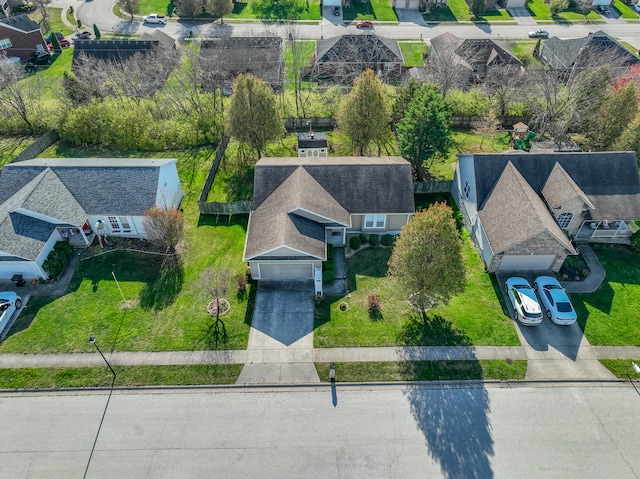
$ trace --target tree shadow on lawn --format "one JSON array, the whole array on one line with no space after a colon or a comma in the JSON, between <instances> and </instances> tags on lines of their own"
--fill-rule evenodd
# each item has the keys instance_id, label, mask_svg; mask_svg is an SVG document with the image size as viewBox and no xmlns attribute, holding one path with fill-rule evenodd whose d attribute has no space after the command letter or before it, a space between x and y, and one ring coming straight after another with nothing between
<instances>
[{"instance_id":1,"label":"tree shadow on lawn","mask_svg":"<svg viewBox=\"0 0 640 479\"><path fill-rule=\"evenodd\" d=\"M406 321L398 334L398 343L404 346L466 346L472 344L471 340L464 332L459 330L447 320L436 314L430 314L427 312L412 312L408 316Z\"/></svg>"},{"instance_id":2,"label":"tree shadow on lawn","mask_svg":"<svg viewBox=\"0 0 640 479\"><path fill-rule=\"evenodd\" d=\"M152 281L146 283L139 296L140 302L140 306L145 310L161 310L170 305L175 301L182 288L184 280L184 269L182 260L178 255L165 257L162 262L158 276Z\"/></svg>"},{"instance_id":3,"label":"tree shadow on lawn","mask_svg":"<svg viewBox=\"0 0 640 479\"><path fill-rule=\"evenodd\" d=\"M40 309L57 300L59 298L55 296L31 296L29 300L22 310L7 334L5 340L14 335L29 328L33 320Z\"/></svg>"},{"instance_id":4,"label":"tree shadow on lawn","mask_svg":"<svg viewBox=\"0 0 640 479\"><path fill-rule=\"evenodd\" d=\"M356 276L358 275L383 278L387 275L389 257L390 259L393 249L374 246L371 246L357 252L347 260L347 287L349 291L353 291L357 290L357 283Z\"/></svg>"}]
</instances>

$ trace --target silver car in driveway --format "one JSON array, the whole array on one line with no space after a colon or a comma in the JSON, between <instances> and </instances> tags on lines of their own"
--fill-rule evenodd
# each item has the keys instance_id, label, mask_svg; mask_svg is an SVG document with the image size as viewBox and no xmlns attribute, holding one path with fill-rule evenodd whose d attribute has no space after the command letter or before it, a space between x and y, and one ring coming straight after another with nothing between
<instances>
[{"instance_id":1,"label":"silver car in driveway","mask_svg":"<svg viewBox=\"0 0 640 479\"><path fill-rule=\"evenodd\" d=\"M525 325L537 325L542 322L543 318L542 310L538 302L535 292L526 279L519 277L511 277L506 282L507 292L515 313L515 318L521 323Z\"/></svg>"},{"instance_id":2,"label":"silver car in driveway","mask_svg":"<svg viewBox=\"0 0 640 479\"><path fill-rule=\"evenodd\" d=\"M16 310L19 310L22 305L22 299L17 293L10 291L3 292L0 292L0 338L2 339L6 336L7 328L9 325L12 317Z\"/></svg>"},{"instance_id":3,"label":"silver car in driveway","mask_svg":"<svg viewBox=\"0 0 640 479\"><path fill-rule=\"evenodd\" d=\"M564 289L560 284L557 279L549 276L541 276L535 279L534 287L543 304L547 317L551 319L554 323L561 325L572 325L577 319L577 315Z\"/></svg>"}]
</instances>

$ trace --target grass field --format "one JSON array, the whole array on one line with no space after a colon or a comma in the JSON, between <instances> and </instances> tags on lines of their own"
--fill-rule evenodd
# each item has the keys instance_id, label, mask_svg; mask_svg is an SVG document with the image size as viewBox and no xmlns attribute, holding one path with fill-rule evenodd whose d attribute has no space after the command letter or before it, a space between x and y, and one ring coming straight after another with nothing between
<instances>
[{"instance_id":1,"label":"grass field","mask_svg":"<svg viewBox=\"0 0 640 479\"><path fill-rule=\"evenodd\" d=\"M537 20L545 20L558 23L569 22L603 23L606 21L594 10L588 10L583 13L575 7L569 8L563 11L556 17L552 17L548 4L543 1L545 0L530 0L527 5L527 8L532 16Z\"/></svg>"},{"instance_id":2,"label":"grass field","mask_svg":"<svg viewBox=\"0 0 640 479\"><path fill-rule=\"evenodd\" d=\"M467 380L520 380L525 378L527 366L527 361L512 361L511 364L498 360L479 360L475 361L422 361L388 362L335 363L336 377L336 382L357 382L420 381ZM329 363L315 363L321 382L329 382Z\"/></svg>"},{"instance_id":3,"label":"grass field","mask_svg":"<svg viewBox=\"0 0 640 479\"><path fill-rule=\"evenodd\" d=\"M422 42L398 42L404 58L404 62L403 66L408 67L417 67L424 66L424 61L423 54L427 52L427 45Z\"/></svg>"},{"instance_id":4,"label":"grass field","mask_svg":"<svg viewBox=\"0 0 640 479\"><path fill-rule=\"evenodd\" d=\"M637 313L640 308L640 253L633 251L629 247L613 245L595 244L593 248L607 274L603 283L596 292L589 294L572 294L571 299L578 315L578 321L591 345L634 346L640 345L640 319Z\"/></svg>"},{"instance_id":5,"label":"grass field","mask_svg":"<svg viewBox=\"0 0 640 479\"><path fill-rule=\"evenodd\" d=\"M390 2L385 0L372 0L365 2L352 2L350 7L343 7L343 18L345 22L360 20L392 21L397 22L398 20Z\"/></svg>"},{"instance_id":6,"label":"grass field","mask_svg":"<svg viewBox=\"0 0 640 479\"><path fill-rule=\"evenodd\" d=\"M14 158L32 143L36 139L29 136L17 136L15 137L6 137L0 138L0 167L11 161Z\"/></svg>"},{"instance_id":7,"label":"grass field","mask_svg":"<svg viewBox=\"0 0 640 479\"><path fill-rule=\"evenodd\" d=\"M612 7L614 9L620 14L620 16L628 20L638 21L639 17L637 13L622 1L620 0L615 0L615 1Z\"/></svg>"}]
</instances>

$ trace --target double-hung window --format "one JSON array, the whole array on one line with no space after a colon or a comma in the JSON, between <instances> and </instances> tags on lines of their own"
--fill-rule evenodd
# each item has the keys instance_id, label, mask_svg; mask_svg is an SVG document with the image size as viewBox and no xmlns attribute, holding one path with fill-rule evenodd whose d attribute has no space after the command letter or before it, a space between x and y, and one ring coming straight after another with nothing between
<instances>
[{"instance_id":1,"label":"double-hung window","mask_svg":"<svg viewBox=\"0 0 640 479\"><path fill-rule=\"evenodd\" d=\"M369 214L365 215L364 228L369 229L381 229L385 228L386 224L386 215Z\"/></svg>"},{"instance_id":2,"label":"double-hung window","mask_svg":"<svg viewBox=\"0 0 640 479\"><path fill-rule=\"evenodd\" d=\"M12 45L11 40L7 38L5 39L0 39L0 50L2 50L10 48Z\"/></svg>"}]
</instances>

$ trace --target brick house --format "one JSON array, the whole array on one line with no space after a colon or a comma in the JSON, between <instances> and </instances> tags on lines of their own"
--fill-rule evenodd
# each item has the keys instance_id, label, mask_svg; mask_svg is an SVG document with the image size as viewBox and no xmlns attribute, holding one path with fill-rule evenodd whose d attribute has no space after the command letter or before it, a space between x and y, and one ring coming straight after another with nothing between
<instances>
[{"instance_id":1,"label":"brick house","mask_svg":"<svg viewBox=\"0 0 640 479\"><path fill-rule=\"evenodd\" d=\"M452 193L488 272L503 270L546 270L559 271L566 257L577 253L572 241L601 242L629 244L631 233L638 228L634 222L640 219L640 182L636 157L633 152L561 153L541 153L471 154L459 155Z\"/></svg>"},{"instance_id":2,"label":"brick house","mask_svg":"<svg viewBox=\"0 0 640 479\"><path fill-rule=\"evenodd\" d=\"M44 52L48 50L39 25L24 14L3 19L0 19L0 53L4 53L9 57L19 57L23 62L32 57L34 52Z\"/></svg>"}]
</instances>

